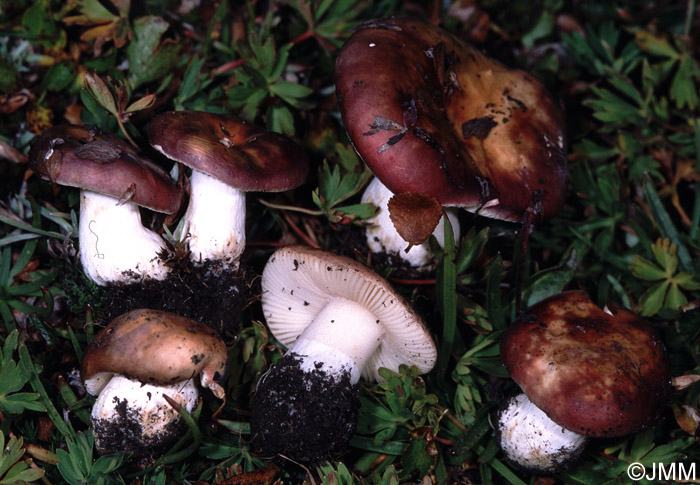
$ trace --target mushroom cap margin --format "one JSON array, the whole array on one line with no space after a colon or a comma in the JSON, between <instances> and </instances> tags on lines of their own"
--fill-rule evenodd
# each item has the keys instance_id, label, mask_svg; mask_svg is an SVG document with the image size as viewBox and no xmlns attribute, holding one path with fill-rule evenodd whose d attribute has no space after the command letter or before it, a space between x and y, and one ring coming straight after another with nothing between
<instances>
[{"instance_id":1,"label":"mushroom cap margin","mask_svg":"<svg viewBox=\"0 0 700 485\"><path fill-rule=\"evenodd\" d=\"M384 279L362 264L349 258L324 251L301 246L289 246L279 249L269 258L262 275L262 306L267 323L274 336L289 348L330 299L340 297L354 301L373 313L384 326L385 334L382 341L361 372L362 377L369 380L379 380L378 370L381 366L397 371L400 364L414 365L423 373L430 371L435 364L437 353L435 344L422 319L401 296Z\"/></svg>"},{"instance_id":2,"label":"mushroom cap margin","mask_svg":"<svg viewBox=\"0 0 700 485\"><path fill-rule=\"evenodd\" d=\"M504 335L501 341L501 357L510 375L532 402L558 424L572 431L591 437L613 437L631 434L649 426L658 418L669 399L671 388L670 366L663 344L649 323L631 311L609 304L614 314L608 313L594 304L584 291L574 290L554 295L532 306Z\"/></svg>"},{"instance_id":3,"label":"mushroom cap margin","mask_svg":"<svg viewBox=\"0 0 700 485\"><path fill-rule=\"evenodd\" d=\"M174 111L162 113L154 118L148 126L148 138L152 146L169 158L215 178L241 191L266 191L273 192L291 190L305 181L309 166L308 158L301 146L285 136L248 123L232 115L195 111Z\"/></svg>"},{"instance_id":4,"label":"mushroom cap margin","mask_svg":"<svg viewBox=\"0 0 700 485\"><path fill-rule=\"evenodd\" d=\"M227 367L227 348L215 331L203 324L185 317L162 311L147 309L136 309L119 316L97 334L88 347L81 365L81 378L91 392L99 393L109 379L104 378L105 374L118 374L150 384L167 385L201 376L202 385L211 389L215 394L224 392L219 383L224 377ZM90 385L94 378L100 384Z\"/></svg>"},{"instance_id":5,"label":"mushroom cap margin","mask_svg":"<svg viewBox=\"0 0 700 485\"><path fill-rule=\"evenodd\" d=\"M28 155L30 168L41 177L57 184L75 187L128 201L155 211L170 214L177 212L181 203L180 190L171 180L167 173L154 163L143 157L130 145L116 136L89 125L70 125L66 124L52 127L40 135L33 143Z\"/></svg>"}]
</instances>

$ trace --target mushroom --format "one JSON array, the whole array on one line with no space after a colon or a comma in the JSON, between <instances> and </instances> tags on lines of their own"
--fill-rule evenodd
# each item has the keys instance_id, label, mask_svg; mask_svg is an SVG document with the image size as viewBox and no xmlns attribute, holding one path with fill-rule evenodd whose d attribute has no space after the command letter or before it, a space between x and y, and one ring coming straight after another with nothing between
<instances>
[{"instance_id":1,"label":"mushroom","mask_svg":"<svg viewBox=\"0 0 700 485\"><path fill-rule=\"evenodd\" d=\"M650 325L638 315L611 302L604 310L595 305L585 292L576 290L557 294L534 305L507 330L500 343L501 356L505 367L527 397L518 397L502 409L499 418L499 435L502 448L510 460L525 468L543 473L556 473L571 463L560 455L573 448L572 456L577 456L587 437L616 437L636 433L655 422L668 402L671 386L670 368L663 344ZM567 436L575 443L571 447L560 442ZM542 411L541 416L532 416L535 407Z\"/></svg>"},{"instance_id":2,"label":"mushroom","mask_svg":"<svg viewBox=\"0 0 700 485\"><path fill-rule=\"evenodd\" d=\"M343 46L336 60L336 88L342 117L351 141L372 172L393 193L409 192L436 197L443 206L457 206L503 220L520 221L527 210L540 219L550 218L558 212L565 198L567 174L563 122L559 109L540 83L527 72L508 69L450 34L423 20L392 18L369 21L359 26Z\"/></svg>"},{"instance_id":3,"label":"mushroom","mask_svg":"<svg viewBox=\"0 0 700 485\"><path fill-rule=\"evenodd\" d=\"M139 206L169 214L176 212L180 206L180 191L163 170L141 156L129 145L117 137L87 125L60 125L49 129L36 139L29 153L29 161L34 172L53 183L80 188L79 242L81 262L86 275L99 286L114 283L134 283L144 278L163 279L168 275L168 269L157 256L166 246L160 235L142 226Z\"/></svg>"},{"instance_id":4,"label":"mushroom","mask_svg":"<svg viewBox=\"0 0 700 485\"><path fill-rule=\"evenodd\" d=\"M427 241L419 245L415 245L406 250L407 243L401 236L392 223L388 204L393 194L378 178L374 176L365 190L361 199L362 204L372 204L378 207L378 211L371 217L365 220L368 224L366 231L366 238L369 249L372 253L381 254L395 255L417 270L429 269L434 259ZM445 214L451 224L456 243L459 236L460 228L457 212L455 208L445 208ZM444 248L444 219L441 218L433 233L439 245Z\"/></svg>"},{"instance_id":5,"label":"mushroom","mask_svg":"<svg viewBox=\"0 0 700 485\"><path fill-rule=\"evenodd\" d=\"M184 233L189 235L190 258L197 264L207 260L218 261L227 266L237 267L239 258L245 248L245 191L285 191L296 187L304 181L308 171L308 159L302 148L285 136L265 130L229 115L193 111L163 112L148 125L148 138L153 147L169 158L192 168L190 201L184 219Z\"/></svg>"},{"instance_id":6,"label":"mushroom","mask_svg":"<svg viewBox=\"0 0 700 485\"><path fill-rule=\"evenodd\" d=\"M88 393L97 397L90 416L97 449L102 455L126 450L145 456L157 453L177 439L185 428L179 413L164 399L165 394L190 413L197 404L198 394L195 378L199 376L200 385L211 390L218 399L226 398L221 384L227 365L226 346L213 330L201 323L168 312L146 309L137 309L117 317L92 340L84 356L81 367L81 377Z\"/></svg>"},{"instance_id":7,"label":"mushroom","mask_svg":"<svg viewBox=\"0 0 700 485\"><path fill-rule=\"evenodd\" d=\"M278 250L269 258L262 275L262 305L267 324L273 335L289 348L287 352L260 381L253 402L251 424L253 450L265 456L280 454L300 462L317 462L344 449L356 426L358 402L356 386L361 377L371 381L379 379L378 369L382 366L396 371L401 364L415 365L422 374L432 369L436 359L436 347L421 318L387 282L365 266L351 259L320 250L297 246L289 246Z\"/></svg>"}]
</instances>

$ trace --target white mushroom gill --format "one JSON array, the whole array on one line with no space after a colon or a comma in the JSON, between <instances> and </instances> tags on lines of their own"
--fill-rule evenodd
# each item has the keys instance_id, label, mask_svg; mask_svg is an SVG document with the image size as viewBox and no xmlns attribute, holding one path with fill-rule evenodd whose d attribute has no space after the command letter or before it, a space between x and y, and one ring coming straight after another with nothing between
<instances>
[{"instance_id":1,"label":"white mushroom gill","mask_svg":"<svg viewBox=\"0 0 700 485\"><path fill-rule=\"evenodd\" d=\"M160 236L142 225L138 207L131 203L120 204L116 198L85 190L81 191L79 229L80 257L85 274L98 285L120 282L133 283L145 278L164 279L168 273L168 269L157 255L166 246Z\"/></svg>"}]
</instances>

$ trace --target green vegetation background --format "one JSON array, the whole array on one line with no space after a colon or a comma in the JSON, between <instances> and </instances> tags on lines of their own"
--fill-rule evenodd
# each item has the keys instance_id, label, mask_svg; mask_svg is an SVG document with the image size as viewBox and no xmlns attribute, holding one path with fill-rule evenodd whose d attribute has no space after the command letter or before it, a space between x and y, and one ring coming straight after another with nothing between
<instances>
[{"instance_id":1,"label":"green vegetation background","mask_svg":"<svg viewBox=\"0 0 700 485\"><path fill-rule=\"evenodd\" d=\"M280 354L252 310L231 349L232 368L226 385L231 397L219 420L210 419L216 404L208 394L190 424L187 436L162 459L143 471L129 468L126 454L98 458L86 423L93 398L80 396L67 369L76 367L94 331L90 314L104 294L65 267L77 242L75 190L54 190L27 174L24 157L33 138L53 124L89 122L146 147L145 126L156 113L177 108L231 112L302 142L313 160L309 181L290 193L249 200L250 240L260 248L287 240L309 241L332 251L372 213L356 196L369 179L343 131L334 97L333 70L335 54L355 25L367 19L398 14L428 18L509 66L529 70L540 78L563 107L567 118L570 182L566 205L558 217L534 229L528 254L523 303L529 305L566 288L584 288L599 305L615 300L649 318L662 335L670 356L676 388L670 410L658 425L634 436L593 442L579 465L548 483L626 483L629 463L698 463L700 323L700 126L698 122L698 13L695 2L618 0L509 2L504 0L406 1L305 0L205 2L187 12L187 1L3 0L0 10L0 329L0 483L259 483L265 481L324 483L532 483L535 479L507 464L498 450L489 418L502 394L516 392L498 358L498 338L513 318L516 226L474 217L459 246L438 251L440 264L434 280L393 283L430 317L447 372L420 378L411 368L388 374L384 383L365 386L358 430L347 455L313 469L265 464L247 448L247 406L256 380ZM391 278L393 269L375 264L376 271ZM246 472L253 482L236 482L233 476Z\"/></svg>"}]
</instances>

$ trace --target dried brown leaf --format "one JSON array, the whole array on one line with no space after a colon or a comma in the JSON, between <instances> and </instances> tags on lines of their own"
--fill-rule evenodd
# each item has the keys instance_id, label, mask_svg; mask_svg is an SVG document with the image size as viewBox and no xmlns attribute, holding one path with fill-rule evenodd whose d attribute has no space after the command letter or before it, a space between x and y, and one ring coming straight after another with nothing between
<instances>
[{"instance_id":1,"label":"dried brown leaf","mask_svg":"<svg viewBox=\"0 0 700 485\"><path fill-rule=\"evenodd\" d=\"M442 215L442 208L438 200L434 197L422 194L407 192L396 194L389 200L388 205L390 216L395 228L401 237L408 242L410 246L422 244L434 231Z\"/></svg>"}]
</instances>

